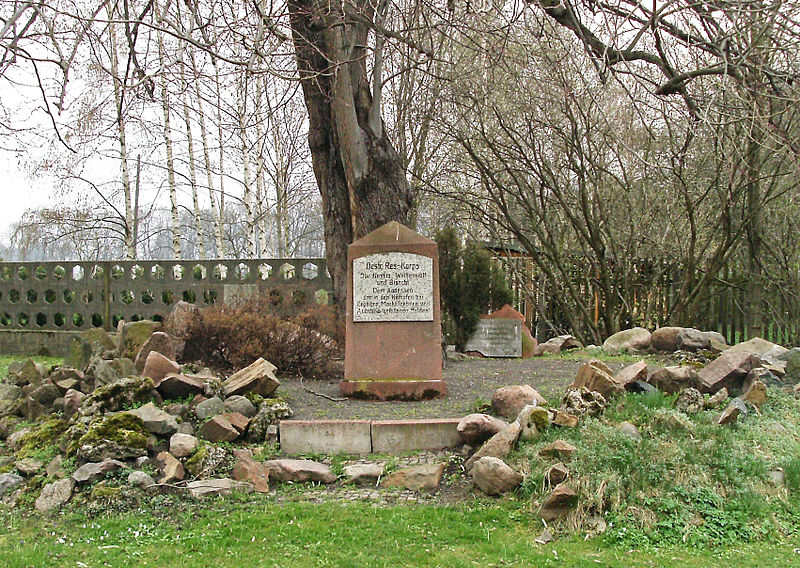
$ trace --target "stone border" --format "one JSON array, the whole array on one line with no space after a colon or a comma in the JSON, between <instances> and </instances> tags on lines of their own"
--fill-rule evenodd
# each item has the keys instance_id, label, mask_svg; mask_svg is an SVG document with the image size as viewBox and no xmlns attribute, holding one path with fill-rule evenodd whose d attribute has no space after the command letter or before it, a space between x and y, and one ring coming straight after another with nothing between
<instances>
[{"instance_id":1,"label":"stone border","mask_svg":"<svg viewBox=\"0 0 800 568\"><path fill-rule=\"evenodd\" d=\"M371 429L371 422L367 420L317 420L303 421L285 420L280 422L279 435L280 445L282 453L293 455L310 453L333 454L368 454L372 452Z\"/></svg>"},{"instance_id":2,"label":"stone border","mask_svg":"<svg viewBox=\"0 0 800 568\"><path fill-rule=\"evenodd\" d=\"M282 420L279 425L279 438L282 455L319 454L350 454L361 455L371 453L389 453L419 450L438 450L457 447L464 444L457 431L458 419L432 419L426 420Z\"/></svg>"}]
</instances>

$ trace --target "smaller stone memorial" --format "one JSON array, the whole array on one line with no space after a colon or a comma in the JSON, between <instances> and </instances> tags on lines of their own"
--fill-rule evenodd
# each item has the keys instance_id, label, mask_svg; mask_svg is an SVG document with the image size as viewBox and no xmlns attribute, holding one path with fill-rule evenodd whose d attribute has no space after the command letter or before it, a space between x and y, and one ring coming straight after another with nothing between
<instances>
[{"instance_id":1,"label":"smaller stone memorial","mask_svg":"<svg viewBox=\"0 0 800 568\"><path fill-rule=\"evenodd\" d=\"M465 352L476 352L486 357L504 357L513 358L522 356L522 322L517 319L480 319L475 330L463 348Z\"/></svg>"}]
</instances>

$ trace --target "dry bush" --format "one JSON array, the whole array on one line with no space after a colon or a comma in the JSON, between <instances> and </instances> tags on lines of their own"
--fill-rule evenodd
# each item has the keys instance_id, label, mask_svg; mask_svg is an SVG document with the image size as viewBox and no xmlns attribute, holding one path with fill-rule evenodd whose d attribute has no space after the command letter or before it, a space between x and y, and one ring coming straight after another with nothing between
<instances>
[{"instance_id":1,"label":"dry bush","mask_svg":"<svg viewBox=\"0 0 800 568\"><path fill-rule=\"evenodd\" d=\"M279 310L268 296L224 305L215 305L202 309L189 324L186 339L185 358L197 360L210 367L226 371L237 370L250 364L259 357L263 357L278 367L281 373L323 376L329 373L330 358L337 353L337 342L324 332L335 328L332 308L327 306L295 307L294 315L288 315L289 310Z\"/></svg>"}]
</instances>

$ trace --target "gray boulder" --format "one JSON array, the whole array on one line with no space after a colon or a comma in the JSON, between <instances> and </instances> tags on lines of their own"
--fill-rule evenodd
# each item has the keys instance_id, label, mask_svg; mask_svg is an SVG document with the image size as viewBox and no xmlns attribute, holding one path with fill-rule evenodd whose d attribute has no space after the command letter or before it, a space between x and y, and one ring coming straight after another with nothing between
<instances>
[{"instance_id":1,"label":"gray boulder","mask_svg":"<svg viewBox=\"0 0 800 568\"><path fill-rule=\"evenodd\" d=\"M149 432L161 436L168 436L174 434L178 428L178 424L176 418L160 409L150 402L140 407L129 411L130 413L141 418L144 424L144 428Z\"/></svg>"},{"instance_id":2,"label":"gray boulder","mask_svg":"<svg viewBox=\"0 0 800 568\"><path fill-rule=\"evenodd\" d=\"M101 462L93 462L87 463L78 468L72 475L72 479L78 483L92 483L104 477L108 474L124 467L123 463L117 460L111 459L106 459Z\"/></svg>"},{"instance_id":3,"label":"gray boulder","mask_svg":"<svg viewBox=\"0 0 800 568\"><path fill-rule=\"evenodd\" d=\"M239 395L233 395L225 400L224 404L226 412L237 412L249 418L254 417L257 413L257 409L250 400L243 396Z\"/></svg>"},{"instance_id":4,"label":"gray boulder","mask_svg":"<svg viewBox=\"0 0 800 568\"><path fill-rule=\"evenodd\" d=\"M498 418L485 414L471 414L462 418L457 425L457 431L464 442L471 445L482 443L490 438L500 431L507 427L508 423Z\"/></svg>"},{"instance_id":5,"label":"gray boulder","mask_svg":"<svg viewBox=\"0 0 800 568\"><path fill-rule=\"evenodd\" d=\"M651 339L651 334L649 330L641 327L637 327L621 331L613 335L606 339L602 346L603 350L610 352L641 351L646 350L650 347Z\"/></svg>"},{"instance_id":6,"label":"gray boulder","mask_svg":"<svg viewBox=\"0 0 800 568\"><path fill-rule=\"evenodd\" d=\"M0 496L10 493L22 484L24 480L21 476L11 473L0 474Z\"/></svg>"},{"instance_id":7,"label":"gray boulder","mask_svg":"<svg viewBox=\"0 0 800 568\"><path fill-rule=\"evenodd\" d=\"M279 459L264 462L264 466L270 470L270 479L288 482L306 482L310 481L328 484L333 483L338 479L328 466L320 463L309 460L297 459Z\"/></svg>"},{"instance_id":8,"label":"gray boulder","mask_svg":"<svg viewBox=\"0 0 800 568\"><path fill-rule=\"evenodd\" d=\"M213 496L223 496L228 495L235 491L250 493L254 490L253 485L247 482L237 481L227 478L220 478L216 479L207 479L189 482L186 486L193 498L201 498Z\"/></svg>"},{"instance_id":9,"label":"gray boulder","mask_svg":"<svg viewBox=\"0 0 800 568\"><path fill-rule=\"evenodd\" d=\"M198 419L203 420L207 419L225 412L225 406L223 401L217 397L213 397L199 403L195 408L194 412Z\"/></svg>"},{"instance_id":10,"label":"gray boulder","mask_svg":"<svg viewBox=\"0 0 800 568\"><path fill-rule=\"evenodd\" d=\"M42 490L34 505L36 510L40 512L49 512L59 508L68 502L77 483L70 477L56 481L45 486Z\"/></svg>"},{"instance_id":11,"label":"gray boulder","mask_svg":"<svg viewBox=\"0 0 800 568\"><path fill-rule=\"evenodd\" d=\"M695 352L696 351L709 349L711 346L711 339L702 332L696 329L690 328L682 328L678 333L676 337L678 349Z\"/></svg>"},{"instance_id":12,"label":"gray boulder","mask_svg":"<svg viewBox=\"0 0 800 568\"><path fill-rule=\"evenodd\" d=\"M522 475L515 471L499 458L489 456L485 456L476 461L471 471L472 479L481 491L488 495L500 495L517 488L521 484L524 479Z\"/></svg>"}]
</instances>

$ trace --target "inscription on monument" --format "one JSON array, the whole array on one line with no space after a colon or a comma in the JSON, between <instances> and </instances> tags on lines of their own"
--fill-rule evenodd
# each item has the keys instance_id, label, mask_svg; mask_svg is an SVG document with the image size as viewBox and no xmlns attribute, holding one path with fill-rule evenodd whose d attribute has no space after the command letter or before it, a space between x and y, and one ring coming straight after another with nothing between
<instances>
[{"instance_id":1,"label":"inscription on monument","mask_svg":"<svg viewBox=\"0 0 800 568\"><path fill-rule=\"evenodd\" d=\"M465 352L473 351L478 352L487 357L522 357L521 321L516 319L480 319L477 328L464 347Z\"/></svg>"},{"instance_id":2,"label":"inscription on monument","mask_svg":"<svg viewBox=\"0 0 800 568\"><path fill-rule=\"evenodd\" d=\"M422 255L400 252L392 252L380 254L373 254L353 259L353 322L394 321L433 321L433 259Z\"/></svg>"}]
</instances>

